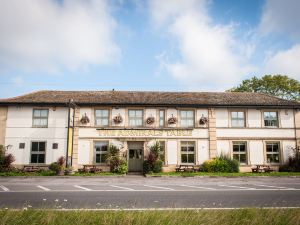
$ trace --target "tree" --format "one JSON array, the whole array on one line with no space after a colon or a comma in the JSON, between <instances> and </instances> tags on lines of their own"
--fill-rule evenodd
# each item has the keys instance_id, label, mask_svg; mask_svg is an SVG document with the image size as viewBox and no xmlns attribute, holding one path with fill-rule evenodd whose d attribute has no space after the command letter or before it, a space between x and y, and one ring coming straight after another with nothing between
<instances>
[{"instance_id":1,"label":"tree","mask_svg":"<svg viewBox=\"0 0 300 225\"><path fill-rule=\"evenodd\" d=\"M266 75L261 78L260 79L256 77L255 76L250 79L245 80L237 87L227 90L229 92L254 92L270 94L284 99L291 100L300 100L300 82L296 80L284 75Z\"/></svg>"}]
</instances>

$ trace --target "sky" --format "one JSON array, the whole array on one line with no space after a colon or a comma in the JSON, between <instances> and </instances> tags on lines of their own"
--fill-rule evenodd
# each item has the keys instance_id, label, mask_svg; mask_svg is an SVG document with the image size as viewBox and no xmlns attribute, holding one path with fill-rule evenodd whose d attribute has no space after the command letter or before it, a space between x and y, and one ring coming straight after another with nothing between
<instances>
[{"instance_id":1,"label":"sky","mask_svg":"<svg viewBox=\"0 0 300 225\"><path fill-rule=\"evenodd\" d=\"M243 80L255 76L260 77L266 74L283 74L300 81L300 20L298 14L300 10L300 0L294 0L108 0L0 0L0 98L12 97L39 90L105 90L166 91L224 91L237 85Z\"/></svg>"}]
</instances>

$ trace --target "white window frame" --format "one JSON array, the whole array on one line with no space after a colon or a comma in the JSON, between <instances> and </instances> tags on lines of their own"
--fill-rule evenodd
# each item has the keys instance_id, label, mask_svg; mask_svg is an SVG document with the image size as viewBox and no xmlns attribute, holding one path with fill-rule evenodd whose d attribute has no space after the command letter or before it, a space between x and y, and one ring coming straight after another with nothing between
<instances>
[{"instance_id":1,"label":"white window frame","mask_svg":"<svg viewBox=\"0 0 300 225\"><path fill-rule=\"evenodd\" d=\"M265 143L265 155L266 163L269 164L275 164L277 165L281 163L281 156L282 158L281 151L281 143L278 141L268 141L266 142ZM268 155L278 155L278 162L268 162ZM273 147L275 143L276 144L278 145L278 151L276 152L273 151ZM272 145L272 152L268 152L267 149L267 145Z\"/></svg>"},{"instance_id":2,"label":"white window frame","mask_svg":"<svg viewBox=\"0 0 300 225\"><path fill-rule=\"evenodd\" d=\"M97 126L106 127L110 125L110 110L105 108L102 109L98 108L100 109L95 109L95 114L94 112L95 118L95 126ZM107 116L101 116L103 115L97 116L97 111L107 111ZM98 124L97 121L99 120L101 121L106 119L107 120L107 124Z\"/></svg>"},{"instance_id":3,"label":"white window frame","mask_svg":"<svg viewBox=\"0 0 300 225\"><path fill-rule=\"evenodd\" d=\"M131 127L143 127L144 125L144 110L142 109L128 109L128 126ZM142 115L140 116L136 116L136 114L137 111L141 111L142 113ZM137 124L136 122L137 120L141 120L141 125L135 125ZM134 111L135 113L134 113L135 115L134 116L130 116L130 112L131 112ZM134 124L131 124L131 121L135 121Z\"/></svg>"},{"instance_id":4,"label":"white window frame","mask_svg":"<svg viewBox=\"0 0 300 225\"><path fill-rule=\"evenodd\" d=\"M180 141L180 164L187 165L195 165L196 163L196 142L194 141ZM183 153L185 155L187 155L187 161L188 159L188 155L193 155L194 157L192 158L194 158L193 162L182 162L182 157ZM183 146L184 147L187 148L187 151L182 151ZM192 147L194 148L194 151L189 151L189 148Z\"/></svg>"},{"instance_id":5,"label":"white window frame","mask_svg":"<svg viewBox=\"0 0 300 225\"><path fill-rule=\"evenodd\" d=\"M33 109L32 120L32 127L43 128L47 128L48 126L49 110L50 109L46 109L42 108L42 109L35 108ZM47 116L43 116L41 115L41 111L45 111L47 112ZM45 125L41 125L41 122L43 120L47 121ZM35 113L36 111L40 111L39 116L36 116ZM39 120L40 122L39 122L40 124L35 125L35 121L36 121Z\"/></svg>"},{"instance_id":6,"label":"white window frame","mask_svg":"<svg viewBox=\"0 0 300 225\"><path fill-rule=\"evenodd\" d=\"M106 161L102 162L101 161L101 160L103 156L101 155L107 155L109 150L109 141L107 140L101 140L97 141L94 141L94 152L93 163L96 164L107 164ZM96 149L97 143L103 143L107 144L107 150L105 151L100 151L102 150L98 151ZM100 162L97 162L97 155L100 155ZM100 147L104 146L106 145L103 145Z\"/></svg>"},{"instance_id":7,"label":"white window frame","mask_svg":"<svg viewBox=\"0 0 300 225\"><path fill-rule=\"evenodd\" d=\"M47 143L46 141L42 141L38 140L39 141L31 141L30 152L30 164L38 164L36 165L43 164L41 165L46 164L46 155L47 147ZM32 156L33 154L40 155L44 155L44 162L39 162L37 159L37 162L32 162ZM40 145L39 143L45 143L45 151L39 151L39 145ZM38 147L38 151L32 151L33 142L34 144L35 142L38 143Z\"/></svg>"},{"instance_id":8,"label":"white window frame","mask_svg":"<svg viewBox=\"0 0 300 225\"><path fill-rule=\"evenodd\" d=\"M278 111L274 111L268 110L270 111L264 111L262 112L263 116L263 126L267 128L269 127L270 128L279 128L279 115ZM277 121L276 119L277 123L276 126L272 126L266 125L266 121L274 121L270 119L266 120L265 113L276 113L276 117Z\"/></svg>"},{"instance_id":9,"label":"white window frame","mask_svg":"<svg viewBox=\"0 0 300 225\"><path fill-rule=\"evenodd\" d=\"M180 110L179 114L180 116L180 127L191 128L195 126L195 112L194 110L190 110L186 109L187 110ZM184 112L192 112L193 116L191 117L182 117L182 113ZM185 125L184 127L183 122L184 121L192 121L192 125Z\"/></svg>"},{"instance_id":10,"label":"white window frame","mask_svg":"<svg viewBox=\"0 0 300 225\"><path fill-rule=\"evenodd\" d=\"M241 110L232 110L234 111L230 111L231 121L231 127L235 127L240 128L246 127L246 115L245 111ZM243 117L239 117L239 113L243 113ZM243 121L243 124L241 125L239 125L240 120L241 121ZM233 116L234 113L238 116L236 117ZM234 121L238 122L236 123L238 124L234 124Z\"/></svg>"},{"instance_id":11,"label":"white window frame","mask_svg":"<svg viewBox=\"0 0 300 225\"><path fill-rule=\"evenodd\" d=\"M164 109L159 109L159 127L165 127L166 123L165 122L165 115L166 113ZM161 116L161 112L163 112L163 116Z\"/></svg>"},{"instance_id":12,"label":"white window frame","mask_svg":"<svg viewBox=\"0 0 300 225\"><path fill-rule=\"evenodd\" d=\"M238 160L241 165L247 165L248 163L248 154L247 147L248 149L247 142L245 141L233 141L232 144L232 159L234 159L234 155L239 155L239 160ZM237 152L234 151L234 145L238 145L241 146L243 143L245 146L245 150L244 154L242 151L240 151L240 147L239 147L239 151ZM242 155L243 153L245 156L245 162L241 162L240 159L240 155Z\"/></svg>"}]
</instances>

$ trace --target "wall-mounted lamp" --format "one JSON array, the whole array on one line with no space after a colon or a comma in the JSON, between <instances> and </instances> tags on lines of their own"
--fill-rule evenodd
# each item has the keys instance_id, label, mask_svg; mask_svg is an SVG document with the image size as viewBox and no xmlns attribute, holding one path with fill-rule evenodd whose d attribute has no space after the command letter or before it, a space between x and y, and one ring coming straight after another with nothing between
<instances>
[{"instance_id":1,"label":"wall-mounted lamp","mask_svg":"<svg viewBox=\"0 0 300 225\"><path fill-rule=\"evenodd\" d=\"M5 145L6 150L10 149L14 146L12 145L10 145L10 144L6 146Z\"/></svg>"}]
</instances>

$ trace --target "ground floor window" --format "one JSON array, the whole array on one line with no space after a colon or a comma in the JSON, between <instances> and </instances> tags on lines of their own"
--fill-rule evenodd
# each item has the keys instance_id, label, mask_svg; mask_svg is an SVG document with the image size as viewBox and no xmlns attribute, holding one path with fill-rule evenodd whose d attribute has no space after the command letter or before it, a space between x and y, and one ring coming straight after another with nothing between
<instances>
[{"instance_id":1,"label":"ground floor window","mask_svg":"<svg viewBox=\"0 0 300 225\"><path fill-rule=\"evenodd\" d=\"M279 142L267 142L266 145L266 154L267 162L270 163L280 163L280 146Z\"/></svg>"},{"instance_id":2,"label":"ground floor window","mask_svg":"<svg viewBox=\"0 0 300 225\"><path fill-rule=\"evenodd\" d=\"M159 141L160 147L160 158L163 162L165 165L165 157L166 159L165 154L165 141Z\"/></svg>"},{"instance_id":3,"label":"ground floor window","mask_svg":"<svg viewBox=\"0 0 300 225\"><path fill-rule=\"evenodd\" d=\"M246 142L233 142L233 159L237 160L238 161L242 164L247 164L247 151L246 144L247 146Z\"/></svg>"},{"instance_id":4,"label":"ground floor window","mask_svg":"<svg viewBox=\"0 0 300 225\"><path fill-rule=\"evenodd\" d=\"M185 163L194 164L195 162L195 142L187 141L181 141L181 163Z\"/></svg>"},{"instance_id":5,"label":"ground floor window","mask_svg":"<svg viewBox=\"0 0 300 225\"><path fill-rule=\"evenodd\" d=\"M32 142L31 147L31 153L30 162L33 163L39 164L43 164L45 163L46 147L46 142Z\"/></svg>"},{"instance_id":6,"label":"ground floor window","mask_svg":"<svg viewBox=\"0 0 300 225\"><path fill-rule=\"evenodd\" d=\"M94 154L94 159L95 163L105 163L106 161L107 156L108 152L108 145L109 145L108 141L102 141L98 142L95 142L94 149L95 150L94 152L95 156Z\"/></svg>"}]
</instances>

